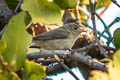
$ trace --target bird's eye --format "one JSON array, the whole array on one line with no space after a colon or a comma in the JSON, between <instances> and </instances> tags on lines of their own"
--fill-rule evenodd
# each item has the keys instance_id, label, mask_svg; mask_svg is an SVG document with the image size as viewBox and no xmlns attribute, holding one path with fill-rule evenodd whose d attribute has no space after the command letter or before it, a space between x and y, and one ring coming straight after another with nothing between
<instances>
[{"instance_id":1,"label":"bird's eye","mask_svg":"<svg viewBox=\"0 0 120 80\"><path fill-rule=\"evenodd\" d=\"M75 27L74 30L77 30L77 27Z\"/></svg>"}]
</instances>

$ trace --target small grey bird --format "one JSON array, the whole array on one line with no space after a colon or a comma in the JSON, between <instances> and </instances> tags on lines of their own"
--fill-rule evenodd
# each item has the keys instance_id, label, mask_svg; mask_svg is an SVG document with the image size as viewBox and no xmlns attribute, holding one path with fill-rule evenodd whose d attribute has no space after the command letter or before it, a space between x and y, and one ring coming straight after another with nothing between
<instances>
[{"instance_id":1,"label":"small grey bird","mask_svg":"<svg viewBox=\"0 0 120 80\"><path fill-rule=\"evenodd\" d=\"M36 46L39 46L45 48L43 49L54 50L68 49L72 48L72 47L77 39L79 38L79 34L84 31L82 30L81 30L79 25L74 23L68 23L70 24L65 24L64 26L57 28L48 32L45 32L36 36L37 37L33 37L33 44L34 42Z\"/></svg>"}]
</instances>

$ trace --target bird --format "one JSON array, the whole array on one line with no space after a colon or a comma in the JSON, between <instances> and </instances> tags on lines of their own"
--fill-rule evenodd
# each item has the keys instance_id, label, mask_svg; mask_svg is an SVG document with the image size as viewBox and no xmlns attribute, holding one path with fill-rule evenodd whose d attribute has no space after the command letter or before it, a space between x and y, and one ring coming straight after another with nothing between
<instances>
[{"instance_id":1,"label":"bird","mask_svg":"<svg viewBox=\"0 0 120 80\"><path fill-rule=\"evenodd\" d=\"M66 50L72 48L72 47L77 39L78 39L81 32L83 32L85 31L81 29L80 25L79 25L75 23L70 23L66 24L60 27L55 29L48 32L45 32L38 35L34 37L33 36L33 41L34 45L39 46L45 49L50 50Z\"/></svg>"}]
</instances>

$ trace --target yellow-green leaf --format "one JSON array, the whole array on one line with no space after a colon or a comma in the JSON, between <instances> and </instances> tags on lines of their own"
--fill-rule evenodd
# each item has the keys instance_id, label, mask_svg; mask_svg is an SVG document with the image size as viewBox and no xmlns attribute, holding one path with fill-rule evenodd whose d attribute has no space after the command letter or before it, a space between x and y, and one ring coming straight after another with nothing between
<instances>
[{"instance_id":1,"label":"yellow-green leaf","mask_svg":"<svg viewBox=\"0 0 120 80\"><path fill-rule=\"evenodd\" d=\"M108 71L111 78L111 80L119 80L120 68L120 49L117 51L116 51L113 57L113 62L110 62L108 66Z\"/></svg>"},{"instance_id":2,"label":"yellow-green leaf","mask_svg":"<svg viewBox=\"0 0 120 80\"><path fill-rule=\"evenodd\" d=\"M0 53L3 53L6 49L7 45L6 45L5 41L1 40L0 41Z\"/></svg>"},{"instance_id":3,"label":"yellow-green leaf","mask_svg":"<svg viewBox=\"0 0 120 80\"><path fill-rule=\"evenodd\" d=\"M109 62L113 60L105 58L99 61L103 62Z\"/></svg>"},{"instance_id":4,"label":"yellow-green leaf","mask_svg":"<svg viewBox=\"0 0 120 80\"><path fill-rule=\"evenodd\" d=\"M53 2L49 2L46 0L24 0L22 6L21 6L24 11L28 11L32 18L33 22L40 22L50 24L61 24L62 23L61 20L61 15L59 7L54 3Z\"/></svg>"},{"instance_id":5,"label":"yellow-green leaf","mask_svg":"<svg viewBox=\"0 0 120 80\"><path fill-rule=\"evenodd\" d=\"M6 50L3 55L6 61L11 65L14 70L19 69L23 66L24 66L25 61L26 57L27 50L28 46L31 42L32 40L32 36L27 33L26 31L26 27L24 21L26 13L24 12L22 12L17 15L13 16L13 17L8 24L8 25L2 37L2 40L5 40L7 44L7 46Z\"/></svg>"},{"instance_id":6,"label":"yellow-green leaf","mask_svg":"<svg viewBox=\"0 0 120 80\"><path fill-rule=\"evenodd\" d=\"M7 71L8 70L2 70L0 69L2 72L0 74L0 80L20 80L20 79L16 73Z\"/></svg>"},{"instance_id":7,"label":"yellow-green leaf","mask_svg":"<svg viewBox=\"0 0 120 80\"><path fill-rule=\"evenodd\" d=\"M120 69L120 49L116 51L113 57L114 61L112 62L114 62L114 66Z\"/></svg>"},{"instance_id":8,"label":"yellow-green leaf","mask_svg":"<svg viewBox=\"0 0 120 80\"><path fill-rule=\"evenodd\" d=\"M117 49L120 48L120 28L119 28L115 30L113 36L114 40L114 44Z\"/></svg>"},{"instance_id":9,"label":"yellow-green leaf","mask_svg":"<svg viewBox=\"0 0 120 80\"><path fill-rule=\"evenodd\" d=\"M58 6L59 5L60 8L64 9L75 8L76 4L76 1L78 0L54 0L54 4L55 2Z\"/></svg>"},{"instance_id":10,"label":"yellow-green leaf","mask_svg":"<svg viewBox=\"0 0 120 80\"><path fill-rule=\"evenodd\" d=\"M89 5L89 0L81 0L80 3L80 4L85 5Z\"/></svg>"},{"instance_id":11,"label":"yellow-green leaf","mask_svg":"<svg viewBox=\"0 0 120 80\"><path fill-rule=\"evenodd\" d=\"M105 72L100 71L96 70L97 71L92 71L91 73L92 77L89 77L89 80L110 80L109 75Z\"/></svg>"},{"instance_id":12,"label":"yellow-green leaf","mask_svg":"<svg viewBox=\"0 0 120 80\"><path fill-rule=\"evenodd\" d=\"M120 49L117 51L116 51L113 57L113 62L110 62L108 66L108 71L111 78L111 80L119 80L120 68Z\"/></svg>"},{"instance_id":13,"label":"yellow-green leaf","mask_svg":"<svg viewBox=\"0 0 120 80\"><path fill-rule=\"evenodd\" d=\"M113 63L111 61L108 66L108 72L111 79L112 80L119 80L120 68L119 66L119 68L115 67Z\"/></svg>"},{"instance_id":14,"label":"yellow-green leaf","mask_svg":"<svg viewBox=\"0 0 120 80\"><path fill-rule=\"evenodd\" d=\"M111 1L112 0L97 0L96 9L108 6L109 4L110 6Z\"/></svg>"},{"instance_id":15,"label":"yellow-green leaf","mask_svg":"<svg viewBox=\"0 0 120 80\"><path fill-rule=\"evenodd\" d=\"M22 78L26 80L34 80L32 79L36 80L39 80L44 77L46 76L46 67L41 65L39 65L32 61L26 61L26 62L23 74Z\"/></svg>"}]
</instances>

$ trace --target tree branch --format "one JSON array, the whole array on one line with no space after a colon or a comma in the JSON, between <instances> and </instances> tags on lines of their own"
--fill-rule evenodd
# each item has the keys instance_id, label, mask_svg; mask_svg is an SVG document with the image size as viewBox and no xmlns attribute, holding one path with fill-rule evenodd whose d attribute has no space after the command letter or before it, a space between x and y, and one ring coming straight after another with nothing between
<instances>
[{"instance_id":1,"label":"tree branch","mask_svg":"<svg viewBox=\"0 0 120 80\"><path fill-rule=\"evenodd\" d=\"M107 69L103 63L96 61L95 61L91 58L89 57L91 56L85 56L81 54L83 53L78 53L76 52L72 54L70 52L61 50L54 51L52 50L53 51L47 50L42 50L42 51L35 53L28 54L27 57L29 59L43 58L54 57L54 56L56 53L57 51L57 54L60 58L65 59L70 58L70 61L75 60L79 62L81 62L91 67L92 68L99 69L103 71L107 71Z\"/></svg>"},{"instance_id":2,"label":"tree branch","mask_svg":"<svg viewBox=\"0 0 120 80\"><path fill-rule=\"evenodd\" d=\"M116 0L110 0L115 4L120 8L120 6L117 2Z\"/></svg>"},{"instance_id":3,"label":"tree branch","mask_svg":"<svg viewBox=\"0 0 120 80\"><path fill-rule=\"evenodd\" d=\"M96 61L89 56L83 56L83 55L79 53L76 53L72 55L72 59L77 60L75 61L81 62L91 67L91 68L98 69L103 71L107 71L107 69L105 65L103 63Z\"/></svg>"},{"instance_id":4,"label":"tree branch","mask_svg":"<svg viewBox=\"0 0 120 80\"><path fill-rule=\"evenodd\" d=\"M59 57L56 55L54 56L58 63L66 70L77 80L80 80L70 69L67 65L64 64L63 60L61 61Z\"/></svg>"},{"instance_id":5,"label":"tree branch","mask_svg":"<svg viewBox=\"0 0 120 80\"><path fill-rule=\"evenodd\" d=\"M79 8L80 0L77 0L75 9L75 13L76 19L78 24L81 25L80 17Z\"/></svg>"},{"instance_id":6,"label":"tree branch","mask_svg":"<svg viewBox=\"0 0 120 80\"><path fill-rule=\"evenodd\" d=\"M109 58L109 57L106 53L105 55L104 49L105 48L101 47L99 40L97 36L96 27L95 19L95 15L94 4L90 1L92 0L89 0L91 11L91 18L93 25L93 27L95 38L96 43L98 43L98 46L100 50L102 55L107 58Z\"/></svg>"}]
</instances>

